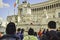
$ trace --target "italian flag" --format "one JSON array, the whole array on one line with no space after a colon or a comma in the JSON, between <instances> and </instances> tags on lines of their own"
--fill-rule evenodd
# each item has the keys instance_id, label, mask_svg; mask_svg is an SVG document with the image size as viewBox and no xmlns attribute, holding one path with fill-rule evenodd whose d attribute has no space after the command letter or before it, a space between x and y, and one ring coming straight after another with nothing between
<instances>
[{"instance_id":1,"label":"italian flag","mask_svg":"<svg viewBox=\"0 0 60 40\"><path fill-rule=\"evenodd\" d=\"M14 6L15 8L18 3L19 5L19 0L16 0L15 4L14 2Z\"/></svg>"}]
</instances>

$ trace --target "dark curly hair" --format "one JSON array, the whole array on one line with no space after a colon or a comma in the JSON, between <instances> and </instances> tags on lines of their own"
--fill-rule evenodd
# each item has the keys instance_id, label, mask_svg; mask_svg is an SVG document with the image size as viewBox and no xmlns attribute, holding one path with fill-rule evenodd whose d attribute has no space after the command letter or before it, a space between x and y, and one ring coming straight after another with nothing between
<instances>
[{"instance_id":1,"label":"dark curly hair","mask_svg":"<svg viewBox=\"0 0 60 40\"><path fill-rule=\"evenodd\" d=\"M28 35L34 35L34 31L31 27L28 31Z\"/></svg>"},{"instance_id":2,"label":"dark curly hair","mask_svg":"<svg viewBox=\"0 0 60 40\"><path fill-rule=\"evenodd\" d=\"M11 22L7 25L6 30L6 34L15 34L16 32L16 27L14 23L12 22Z\"/></svg>"},{"instance_id":3,"label":"dark curly hair","mask_svg":"<svg viewBox=\"0 0 60 40\"><path fill-rule=\"evenodd\" d=\"M56 27L56 22L54 21L50 21L48 24L48 28L55 29Z\"/></svg>"}]
</instances>

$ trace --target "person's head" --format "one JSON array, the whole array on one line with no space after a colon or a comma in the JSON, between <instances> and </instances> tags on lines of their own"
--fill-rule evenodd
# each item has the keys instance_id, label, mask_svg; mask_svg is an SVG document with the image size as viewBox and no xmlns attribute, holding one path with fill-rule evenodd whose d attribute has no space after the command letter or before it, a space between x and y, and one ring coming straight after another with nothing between
<instances>
[{"instance_id":1,"label":"person's head","mask_svg":"<svg viewBox=\"0 0 60 40\"><path fill-rule=\"evenodd\" d=\"M45 31L50 31L48 29Z\"/></svg>"},{"instance_id":2,"label":"person's head","mask_svg":"<svg viewBox=\"0 0 60 40\"><path fill-rule=\"evenodd\" d=\"M46 29L42 30L45 31L46 31Z\"/></svg>"},{"instance_id":3,"label":"person's head","mask_svg":"<svg viewBox=\"0 0 60 40\"><path fill-rule=\"evenodd\" d=\"M34 36L37 36L37 32L34 32Z\"/></svg>"},{"instance_id":4,"label":"person's head","mask_svg":"<svg viewBox=\"0 0 60 40\"><path fill-rule=\"evenodd\" d=\"M6 34L15 34L16 32L16 27L14 23L13 22L9 22L11 23L7 24L6 30Z\"/></svg>"},{"instance_id":5,"label":"person's head","mask_svg":"<svg viewBox=\"0 0 60 40\"><path fill-rule=\"evenodd\" d=\"M22 30L19 28L18 27L17 32L20 32Z\"/></svg>"},{"instance_id":6,"label":"person's head","mask_svg":"<svg viewBox=\"0 0 60 40\"><path fill-rule=\"evenodd\" d=\"M48 28L53 29L57 28L56 27L56 22L54 21L50 21L48 24Z\"/></svg>"},{"instance_id":7,"label":"person's head","mask_svg":"<svg viewBox=\"0 0 60 40\"><path fill-rule=\"evenodd\" d=\"M31 27L28 31L28 35L34 35L34 31Z\"/></svg>"},{"instance_id":8,"label":"person's head","mask_svg":"<svg viewBox=\"0 0 60 40\"><path fill-rule=\"evenodd\" d=\"M21 29L21 34L24 33L24 29Z\"/></svg>"},{"instance_id":9,"label":"person's head","mask_svg":"<svg viewBox=\"0 0 60 40\"><path fill-rule=\"evenodd\" d=\"M58 29L55 31L60 31Z\"/></svg>"}]
</instances>

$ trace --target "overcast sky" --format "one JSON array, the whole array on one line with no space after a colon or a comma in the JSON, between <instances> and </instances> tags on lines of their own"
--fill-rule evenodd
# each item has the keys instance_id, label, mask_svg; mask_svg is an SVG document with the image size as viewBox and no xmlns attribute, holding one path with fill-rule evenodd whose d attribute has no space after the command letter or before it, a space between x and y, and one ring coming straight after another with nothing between
<instances>
[{"instance_id":1,"label":"overcast sky","mask_svg":"<svg viewBox=\"0 0 60 40\"><path fill-rule=\"evenodd\" d=\"M0 17L1 17L5 19L7 19L5 18L9 15L13 15L14 14L14 4L16 0L0 0ZM28 0L28 3L29 1L32 5L33 4L44 2L48 0ZM15 13L17 14L17 6L15 9L16 9ZM23 0L20 0L20 2L21 4Z\"/></svg>"}]
</instances>

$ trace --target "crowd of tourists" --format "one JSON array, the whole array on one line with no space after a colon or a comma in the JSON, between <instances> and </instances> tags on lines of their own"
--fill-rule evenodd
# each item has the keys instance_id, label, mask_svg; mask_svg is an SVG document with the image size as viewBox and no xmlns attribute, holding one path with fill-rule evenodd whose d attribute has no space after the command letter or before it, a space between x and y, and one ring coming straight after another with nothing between
<instances>
[{"instance_id":1,"label":"crowd of tourists","mask_svg":"<svg viewBox=\"0 0 60 40\"><path fill-rule=\"evenodd\" d=\"M0 40L60 40L60 31L58 30L56 30L56 22L54 21L49 21L48 24L48 29L47 30L45 29L42 31L40 28L39 32L35 32L33 28L28 28L30 29L26 32L29 34L25 35L24 34L25 30L22 28L23 29L20 28L16 29L16 27L14 23L12 22L8 23L6 29L6 35L5 33L2 37L0 32ZM17 31L16 32L16 30L17 30Z\"/></svg>"}]
</instances>

